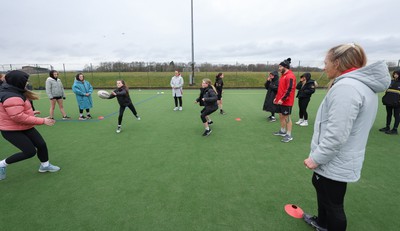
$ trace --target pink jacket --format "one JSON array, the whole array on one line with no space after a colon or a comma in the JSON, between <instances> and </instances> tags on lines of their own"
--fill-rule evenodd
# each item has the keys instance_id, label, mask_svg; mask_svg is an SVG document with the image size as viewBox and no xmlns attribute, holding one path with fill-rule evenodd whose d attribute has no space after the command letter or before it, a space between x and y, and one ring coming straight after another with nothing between
<instances>
[{"instance_id":1,"label":"pink jacket","mask_svg":"<svg viewBox=\"0 0 400 231\"><path fill-rule=\"evenodd\" d=\"M23 101L23 99L19 97L11 97L6 100L2 103L0 103L0 131L18 131L27 130L35 126L35 125L39 125L44 124L44 118L35 117L32 108L31 104L29 100Z\"/></svg>"}]
</instances>

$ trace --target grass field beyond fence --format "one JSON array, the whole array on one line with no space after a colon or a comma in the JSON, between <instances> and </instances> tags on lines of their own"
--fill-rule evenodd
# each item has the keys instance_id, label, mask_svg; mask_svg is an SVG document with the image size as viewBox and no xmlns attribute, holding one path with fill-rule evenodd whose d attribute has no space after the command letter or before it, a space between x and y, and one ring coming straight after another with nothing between
<instances>
[{"instance_id":1,"label":"grass field beyond fence","mask_svg":"<svg viewBox=\"0 0 400 231\"><path fill-rule=\"evenodd\" d=\"M170 80L174 73L162 72L94 72L92 73L84 73L86 79L92 84L94 88L114 88L116 80L124 79L130 88L170 88ZM267 72L224 72L224 88L263 88L266 80ZM217 73L207 72L196 72L193 86L188 85L190 84L189 77L191 73L187 72L181 72L185 83L184 88L189 89L196 89L201 87L201 80L204 78L209 78L214 82ZM48 73L39 73L37 74L31 74L29 82L30 81L34 89L45 88L45 82L48 77ZM77 72L60 72L60 77L65 88L71 88ZM327 85L328 81L327 77L321 72L312 72L312 78L318 81L320 87L323 87ZM299 79L302 72L295 72L297 79Z\"/></svg>"},{"instance_id":2,"label":"grass field beyond fence","mask_svg":"<svg viewBox=\"0 0 400 231\"><path fill-rule=\"evenodd\" d=\"M32 230L134 230L153 231L162 230L181 231L195 230L230 231L263 230L286 231L313 230L301 220L290 217L284 212L284 205L294 203L309 213L315 214L317 209L315 192L311 182L312 172L304 167L303 160L308 156L315 115L319 104L325 94L325 90L318 90L313 96L309 106L309 127L293 126L294 141L282 144L281 138L271 134L279 129L279 122L269 123L266 119L269 114L261 110L266 90L224 90L224 115L213 113L212 135L202 138L203 128L199 115L200 107L193 102L198 95L199 90L185 90L183 111L173 111L173 101L170 90L145 90L131 89L131 97L142 120L137 121L128 109L125 113L121 134L116 134L118 103L114 100L104 100L94 97L93 120L79 122L75 96L68 90L65 107L72 120L62 122L59 110L54 114L57 121L54 127L36 126L48 143L50 162L61 167L61 172L38 174L39 161L36 157L7 166L7 179L0 181L0 230L9 231ZM400 227L399 214L400 177L398 173L400 159L399 136L390 136L378 131L384 124L386 113L381 105L370 135L361 180L356 183L348 184L345 206L348 220L348 230L396 230ZM0 139L0 160L19 150L3 139ZM34 102L36 109L41 111L43 116L48 116L49 102L43 91L39 91L43 99ZM294 106L293 119L297 121L298 107ZM97 120L98 116L104 116L104 120Z\"/></svg>"}]
</instances>

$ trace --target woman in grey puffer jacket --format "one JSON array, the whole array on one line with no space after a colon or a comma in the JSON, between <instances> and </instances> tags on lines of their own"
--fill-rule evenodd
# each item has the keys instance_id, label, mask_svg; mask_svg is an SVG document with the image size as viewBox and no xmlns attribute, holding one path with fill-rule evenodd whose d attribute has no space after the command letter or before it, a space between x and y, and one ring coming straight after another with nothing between
<instances>
[{"instance_id":1,"label":"woman in grey puffer jacket","mask_svg":"<svg viewBox=\"0 0 400 231\"><path fill-rule=\"evenodd\" d=\"M353 43L336 46L329 50L325 59L325 71L332 84L327 94L321 103L317 113L311 145L311 151L308 158L304 160L305 167L313 170L312 182L317 192L318 212L318 217L314 217L304 214L305 221L320 230L345 230L347 226L347 221L344 209L344 199L348 182L354 182L359 180L363 163L368 136L375 119L378 107L378 93L385 91L390 83L390 75L386 64L382 61L365 67L367 61L364 51L359 45Z\"/></svg>"},{"instance_id":2,"label":"woman in grey puffer jacket","mask_svg":"<svg viewBox=\"0 0 400 231\"><path fill-rule=\"evenodd\" d=\"M58 72L52 69L49 73L50 76L47 78L46 83L46 92L50 100L51 105L50 106L50 111L49 118L53 119L54 117L54 113L55 105L58 103L60 111L61 112L63 117L62 118L63 120L71 118L67 116L63 106L63 101L66 97L65 98L64 88L61 81L58 77Z\"/></svg>"}]
</instances>

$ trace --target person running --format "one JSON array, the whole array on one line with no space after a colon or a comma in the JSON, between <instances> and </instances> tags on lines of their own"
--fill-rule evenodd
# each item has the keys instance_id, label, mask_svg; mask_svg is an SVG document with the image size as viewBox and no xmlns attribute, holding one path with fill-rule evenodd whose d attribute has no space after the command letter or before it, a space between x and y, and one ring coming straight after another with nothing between
<instances>
[{"instance_id":1,"label":"person running","mask_svg":"<svg viewBox=\"0 0 400 231\"><path fill-rule=\"evenodd\" d=\"M118 102L120 106L118 120L118 124L117 128L116 133L120 133L121 131L121 126L124 112L126 108L127 107L128 107L136 118L137 120L141 120L141 119L138 115L134 106L131 100L129 92L129 89L124 80L118 80L116 81L117 89L112 92L111 93L109 99L115 98L116 97Z\"/></svg>"},{"instance_id":2,"label":"person running","mask_svg":"<svg viewBox=\"0 0 400 231\"><path fill-rule=\"evenodd\" d=\"M274 135L283 136L283 138L281 141L286 143L291 141L293 138L291 133L292 131L292 123L290 115L291 115L292 108L294 101L295 95L296 77L290 69L291 59L290 57L279 64L279 70L282 75L279 81L279 84L277 94L273 102L277 105L277 110L275 111L279 113L280 123L281 127L279 131L274 133Z\"/></svg>"},{"instance_id":3,"label":"person running","mask_svg":"<svg viewBox=\"0 0 400 231\"><path fill-rule=\"evenodd\" d=\"M38 96L34 93L26 89L26 85L29 75L23 71L14 70L5 75L6 82L0 86L0 131L5 140L6 140L20 150L20 151L0 161L0 180L4 180L6 177L6 169L8 165L12 164L31 158L37 154L40 164L38 171L42 173L45 172L56 172L60 170L60 167L50 164L49 160L47 144L39 132L35 128L36 125L41 125L54 126L55 120L48 118L41 118L33 116L39 112L33 111L29 100L37 100Z\"/></svg>"},{"instance_id":4,"label":"person running","mask_svg":"<svg viewBox=\"0 0 400 231\"><path fill-rule=\"evenodd\" d=\"M389 87L386 91L384 96L382 97L382 101L386 108L387 115L386 118L386 126L378 130L387 134L393 135L397 135L398 133L398 128L400 121L400 69L394 71L392 76L393 78ZM394 118L394 123L393 128L394 129L390 130L390 126L392 118L392 115Z\"/></svg>"},{"instance_id":5,"label":"person running","mask_svg":"<svg viewBox=\"0 0 400 231\"><path fill-rule=\"evenodd\" d=\"M184 81L179 71L177 70L176 69L175 74L171 79L170 84L172 88L172 95L174 99L175 107L173 110L175 111L180 110L178 111L182 111L182 103L183 89Z\"/></svg>"},{"instance_id":6,"label":"person running","mask_svg":"<svg viewBox=\"0 0 400 231\"><path fill-rule=\"evenodd\" d=\"M270 72L264 85L266 90L267 90L267 94L266 94L263 106L263 110L267 112L270 112L271 114L268 118L269 122L275 122L276 120L275 116L276 106L273 102L277 92L279 84L279 76L277 71L273 71L271 72Z\"/></svg>"},{"instance_id":7,"label":"person running","mask_svg":"<svg viewBox=\"0 0 400 231\"><path fill-rule=\"evenodd\" d=\"M344 199L348 183L358 181L360 177L369 134L375 120L378 108L378 93L385 91L390 83L390 76L386 63L382 61L366 66L367 58L362 47L357 44L351 43L335 46L329 50L325 58L325 66L324 70L331 82L330 86L326 95L319 107L316 117L309 156L303 162L306 167L313 171L312 183L316 191L318 210L318 216L304 214L304 220L318 230L341 231L346 230L347 220L344 208Z\"/></svg>"},{"instance_id":8,"label":"person running","mask_svg":"<svg viewBox=\"0 0 400 231\"><path fill-rule=\"evenodd\" d=\"M213 124L213 122L209 116L209 115L218 110L218 106L217 99L218 101L217 92L210 79L203 79L202 82L202 89L200 90L200 94L199 98L195 101L200 103L200 105L204 104L204 108L201 110L201 114L200 117L204 125L205 130L203 134L203 136L207 136L211 134L212 130L210 129L209 125Z\"/></svg>"},{"instance_id":9,"label":"person running","mask_svg":"<svg viewBox=\"0 0 400 231\"><path fill-rule=\"evenodd\" d=\"M84 76L82 73L78 73L76 76L72 89L76 96L77 101L79 109L79 115L80 113L79 120L93 119L90 113L90 109L92 108L93 104L92 98L93 88L91 84L87 81L86 81ZM86 112L86 118L83 114L84 109Z\"/></svg>"},{"instance_id":10,"label":"person running","mask_svg":"<svg viewBox=\"0 0 400 231\"><path fill-rule=\"evenodd\" d=\"M296 88L298 91L296 97L298 98L299 114L299 119L295 124L302 126L308 126L308 117L307 108L311 98L312 94L314 94L315 93L316 83L315 81L311 79L311 74L307 72L300 76L300 82L297 84Z\"/></svg>"},{"instance_id":11,"label":"person running","mask_svg":"<svg viewBox=\"0 0 400 231\"><path fill-rule=\"evenodd\" d=\"M66 99L63 85L61 81L62 80L58 78L58 72L54 70L49 71L49 76L46 81L46 92L50 100L50 113L49 118L53 119L54 115L55 105L58 104L63 117L61 118L64 120L70 119L70 118L66 113L63 106L63 100L65 100Z\"/></svg>"},{"instance_id":12,"label":"person running","mask_svg":"<svg viewBox=\"0 0 400 231\"><path fill-rule=\"evenodd\" d=\"M223 91L223 87L224 83L223 82L224 74L222 73L218 73L216 77L216 79L214 85L217 92L218 101L217 99L218 106L220 110L220 114L223 115L227 113L222 109L223 107L222 95Z\"/></svg>"}]
</instances>

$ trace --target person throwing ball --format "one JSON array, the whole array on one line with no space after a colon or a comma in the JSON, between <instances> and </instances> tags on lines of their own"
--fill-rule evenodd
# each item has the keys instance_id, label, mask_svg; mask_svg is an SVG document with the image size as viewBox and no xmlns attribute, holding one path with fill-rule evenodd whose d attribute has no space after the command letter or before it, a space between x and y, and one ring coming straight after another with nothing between
<instances>
[{"instance_id":1,"label":"person throwing ball","mask_svg":"<svg viewBox=\"0 0 400 231\"><path fill-rule=\"evenodd\" d=\"M117 89L112 92L111 93L109 99L116 97L120 106L118 120L118 126L116 132L116 133L120 133L121 131L121 125L123 117L124 112L127 106L131 111L138 121L139 120L141 119L138 115L129 95L129 89L124 80L117 80L116 85L117 85Z\"/></svg>"},{"instance_id":2,"label":"person throwing ball","mask_svg":"<svg viewBox=\"0 0 400 231\"><path fill-rule=\"evenodd\" d=\"M210 119L209 115L218 110L218 106L217 102L218 98L217 96L217 92L210 79L203 79L202 82L202 88L200 91L200 95L196 102L200 102L200 106L202 101L204 103L204 107L201 111L201 119L204 125L205 129L203 136L208 136L213 131L208 126L214 122Z\"/></svg>"}]
</instances>

